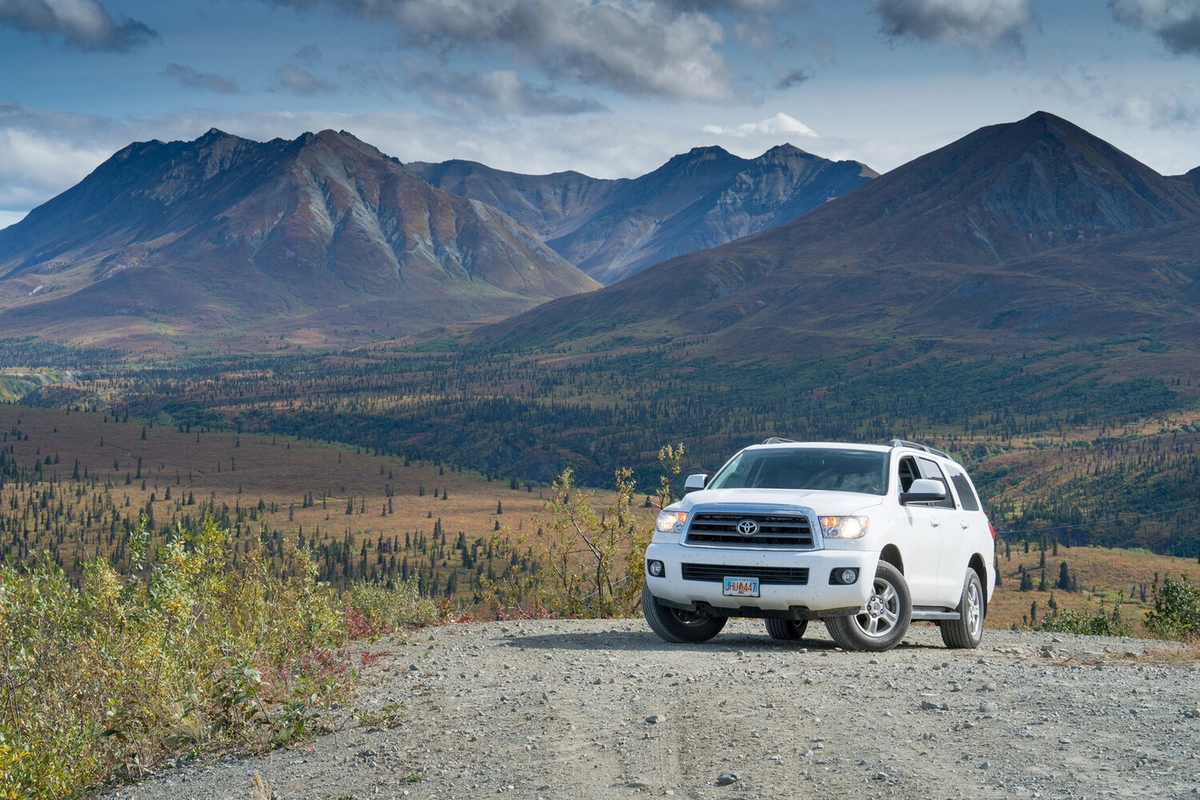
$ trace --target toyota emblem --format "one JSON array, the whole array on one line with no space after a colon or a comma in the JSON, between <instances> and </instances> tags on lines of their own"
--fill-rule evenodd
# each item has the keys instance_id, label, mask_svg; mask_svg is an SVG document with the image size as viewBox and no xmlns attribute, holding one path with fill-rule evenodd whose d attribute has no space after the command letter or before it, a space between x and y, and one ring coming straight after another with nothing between
<instances>
[{"instance_id":1,"label":"toyota emblem","mask_svg":"<svg viewBox=\"0 0 1200 800\"><path fill-rule=\"evenodd\" d=\"M744 519L738 523L736 530L741 536L746 537L754 536L759 532L760 526L754 519Z\"/></svg>"}]
</instances>

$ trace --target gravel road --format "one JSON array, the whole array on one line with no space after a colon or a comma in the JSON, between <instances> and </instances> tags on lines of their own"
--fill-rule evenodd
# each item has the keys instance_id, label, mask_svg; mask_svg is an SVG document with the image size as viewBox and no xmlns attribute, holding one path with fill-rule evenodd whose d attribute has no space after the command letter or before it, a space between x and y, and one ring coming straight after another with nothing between
<instances>
[{"instance_id":1,"label":"gravel road","mask_svg":"<svg viewBox=\"0 0 1200 800\"><path fill-rule=\"evenodd\" d=\"M903 645L880 655L836 650L818 623L799 644L770 641L759 621L733 621L718 638L699 646L666 645L639 620L509 622L438 627L375 643L370 650L385 653L368 668L357 710L345 710L346 729L304 746L259 757L180 766L140 784L103 795L111 800L165 800L225 798L471 798L505 794L517 798L616 798L641 796L693 798L992 798L1200 797L1200 663L1171 657L1164 643L988 630L978 651L948 651L933 626L914 626Z\"/></svg>"}]
</instances>

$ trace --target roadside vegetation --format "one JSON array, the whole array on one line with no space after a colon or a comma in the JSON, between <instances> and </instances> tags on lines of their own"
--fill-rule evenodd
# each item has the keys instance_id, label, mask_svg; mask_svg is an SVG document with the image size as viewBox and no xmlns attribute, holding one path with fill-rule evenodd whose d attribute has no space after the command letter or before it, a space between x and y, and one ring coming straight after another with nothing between
<instances>
[{"instance_id":1,"label":"roadside vegetation","mask_svg":"<svg viewBox=\"0 0 1200 800\"><path fill-rule=\"evenodd\" d=\"M7 800L72 797L109 780L133 780L167 756L230 748L253 750L288 744L331 729L328 710L351 701L355 665L341 648L353 637L364 637L437 620L442 610L408 583L385 592L363 585L341 595L316 579L315 565L304 550L294 553L300 574L283 577L270 568L260 549L247 553L238 572L231 571L229 534L207 515L195 528L180 527L150 565L145 518L129 533L131 569L121 574L104 558L88 561L76 586L52 560L43 557L29 566L0 565L0 796Z\"/></svg>"}]
</instances>

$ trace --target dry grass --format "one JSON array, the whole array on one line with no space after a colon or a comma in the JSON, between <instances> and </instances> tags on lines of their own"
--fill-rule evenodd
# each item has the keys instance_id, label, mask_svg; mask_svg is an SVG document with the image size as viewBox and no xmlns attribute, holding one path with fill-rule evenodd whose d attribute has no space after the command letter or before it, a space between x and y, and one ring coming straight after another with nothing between
<instances>
[{"instance_id":1,"label":"dry grass","mask_svg":"<svg viewBox=\"0 0 1200 800\"><path fill-rule=\"evenodd\" d=\"M1195 560L1158 555L1140 550L1123 550L1089 547L1060 547L1056 557L1049 548L1046 552L1046 580L1050 588L1058 581L1061 561L1066 561L1078 584L1080 591L1069 593L1058 590L1036 591L1041 577L1040 553L1035 545L1027 555L1018 545L1013 547L1010 560L1005 559L1002 544L999 549L1002 584L997 590L988 611L987 626L994 628L1010 628L1014 623L1021 626L1023 617L1028 618L1031 602L1037 602L1039 620L1047 611L1051 592L1060 610L1095 611L1103 600L1106 610L1111 610L1119 592L1124 592L1122 615L1133 621L1133 635L1147 635L1142 618L1152 607L1153 596L1151 592L1156 573L1160 581L1167 574L1176 577L1186 573L1200 576L1200 565ZM1023 565L1032 575L1035 590L1019 592L1020 578L1018 567ZM1141 602L1139 589L1143 583L1147 588L1147 602Z\"/></svg>"},{"instance_id":2,"label":"dry grass","mask_svg":"<svg viewBox=\"0 0 1200 800\"><path fill-rule=\"evenodd\" d=\"M156 524L172 523L186 514L196 518L202 505L231 509L267 508L244 526L244 535L256 535L264 523L293 541L302 530L308 542L341 541L349 534L356 556L363 539L372 548L380 537L404 542L406 534L430 534L437 520L451 541L463 532L468 541L492 538L500 527L516 537L531 532L532 520L552 494L549 488L521 483L515 491L507 478L490 481L480 473L416 461L405 467L403 458L372 455L353 447L263 435L178 430L174 425L151 425L136 421L122 422L107 414L0 405L0 446L10 448L8 458L26 467L49 456L59 461L42 467L47 477L60 476L64 489L84 486L71 480L76 458L80 473L92 480L79 498L68 492L64 511L75 509L70 522L51 507L51 525L29 519L29 551L55 550L69 574L76 574L76 561L109 554L105 523L80 516L80 510L93 496L109 494L114 508L136 525L138 511L151 500ZM9 482L0 493L7 511L14 495L22 511L34 486ZM640 521L648 526L653 518L650 509L637 509ZM600 490L597 502L608 505L616 495ZM136 478L139 458L142 478ZM313 505L304 508L306 495Z\"/></svg>"}]
</instances>

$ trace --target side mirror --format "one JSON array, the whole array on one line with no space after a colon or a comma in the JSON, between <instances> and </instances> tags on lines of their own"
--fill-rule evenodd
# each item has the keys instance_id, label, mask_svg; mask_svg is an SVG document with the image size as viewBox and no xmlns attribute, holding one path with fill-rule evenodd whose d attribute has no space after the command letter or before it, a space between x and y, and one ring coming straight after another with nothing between
<instances>
[{"instance_id":1,"label":"side mirror","mask_svg":"<svg viewBox=\"0 0 1200 800\"><path fill-rule=\"evenodd\" d=\"M703 490L707 484L709 475L705 474L693 474L688 476L685 481L684 490L685 495L695 491Z\"/></svg>"},{"instance_id":2,"label":"side mirror","mask_svg":"<svg viewBox=\"0 0 1200 800\"><path fill-rule=\"evenodd\" d=\"M929 479L914 480L907 492L901 492L899 498L902 505L915 502L923 502L940 501L946 499L946 489L941 482Z\"/></svg>"}]
</instances>

